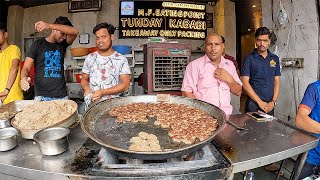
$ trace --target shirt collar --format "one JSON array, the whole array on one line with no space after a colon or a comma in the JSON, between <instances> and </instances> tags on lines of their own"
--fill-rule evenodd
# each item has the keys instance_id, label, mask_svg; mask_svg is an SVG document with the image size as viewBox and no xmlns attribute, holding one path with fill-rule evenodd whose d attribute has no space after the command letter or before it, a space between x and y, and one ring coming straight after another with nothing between
<instances>
[{"instance_id":1,"label":"shirt collar","mask_svg":"<svg viewBox=\"0 0 320 180\"><path fill-rule=\"evenodd\" d=\"M260 57L260 55L257 50L257 48L255 48L252 53L254 57L257 57L255 58ZM267 59L268 57L272 57L275 55L272 53L271 52L268 48L267 50L268 54L266 58L264 59Z\"/></svg>"},{"instance_id":2,"label":"shirt collar","mask_svg":"<svg viewBox=\"0 0 320 180\"><path fill-rule=\"evenodd\" d=\"M221 60L219 66L220 68L224 66L224 65L228 65L231 61L230 62L227 60L221 55ZM208 56L206 54L205 56L205 64L210 63L212 63Z\"/></svg>"}]
</instances>

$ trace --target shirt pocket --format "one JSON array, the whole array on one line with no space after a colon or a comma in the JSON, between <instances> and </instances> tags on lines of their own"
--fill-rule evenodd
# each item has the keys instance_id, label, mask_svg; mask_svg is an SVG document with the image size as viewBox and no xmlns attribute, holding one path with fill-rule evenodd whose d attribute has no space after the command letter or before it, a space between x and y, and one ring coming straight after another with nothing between
<instances>
[{"instance_id":1,"label":"shirt pocket","mask_svg":"<svg viewBox=\"0 0 320 180\"><path fill-rule=\"evenodd\" d=\"M199 79L197 85L198 89L210 89L216 87L220 86L219 85L219 81L216 78L215 79L213 73L212 75L208 74L201 74L203 75L199 75Z\"/></svg>"},{"instance_id":2,"label":"shirt pocket","mask_svg":"<svg viewBox=\"0 0 320 180\"><path fill-rule=\"evenodd\" d=\"M230 89L229 85L225 82L220 82L220 86L219 89L221 89L223 91L230 91Z\"/></svg>"}]
</instances>

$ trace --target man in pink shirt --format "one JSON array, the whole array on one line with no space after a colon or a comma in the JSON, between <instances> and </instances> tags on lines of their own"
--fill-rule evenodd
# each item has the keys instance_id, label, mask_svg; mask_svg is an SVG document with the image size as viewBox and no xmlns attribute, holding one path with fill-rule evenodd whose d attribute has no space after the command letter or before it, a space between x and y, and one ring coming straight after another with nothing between
<instances>
[{"instance_id":1,"label":"man in pink shirt","mask_svg":"<svg viewBox=\"0 0 320 180\"><path fill-rule=\"evenodd\" d=\"M224 44L221 35L216 33L212 33L207 36L205 42L205 55L189 63L186 69L183 82L182 89L182 95L187 97L194 98L205 101L214 105L220 108L228 115L232 114L231 96L230 92L238 96L242 93L242 84L236 71L234 64L230 61L225 59L222 55L224 51Z\"/></svg>"}]
</instances>

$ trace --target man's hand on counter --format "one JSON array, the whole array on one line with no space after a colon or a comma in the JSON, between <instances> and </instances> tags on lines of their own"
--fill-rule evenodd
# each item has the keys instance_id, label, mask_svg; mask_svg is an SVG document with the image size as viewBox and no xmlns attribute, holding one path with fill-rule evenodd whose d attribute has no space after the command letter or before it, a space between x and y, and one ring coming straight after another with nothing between
<instances>
[{"instance_id":1,"label":"man's hand on counter","mask_svg":"<svg viewBox=\"0 0 320 180\"><path fill-rule=\"evenodd\" d=\"M4 92L1 92L0 95L0 101L3 102L7 97L7 95L1 94Z\"/></svg>"},{"instance_id":2,"label":"man's hand on counter","mask_svg":"<svg viewBox=\"0 0 320 180\"><path fill-rule=\"evenodd\" d=\"M93 94L91 90L89 91L85 91L84 93L84 97L90 94Z\"/></svg>"},{"instance_id":3,"label":"man's hand on counter","mask_svg":"<svg viewBox=\"0 0 320 180\"><path fill-rule=\"evenodd\" d=\"M103 90L97 90L93 93L92 97L92 101L100 100L104 94L103 95Z\"/></svg>"},{"instance_id":4,"label":"man's hand on counter","mask_svg":"<svg viewBox=\"0 0 320 180\"><path fill-rule=\"evenodd\" d=\"M9 94L9 90L6 88L4 91L0 92L0 97L7 96Z\"/></svg>"},{"instance_id":5,"label":"man's hand on counter","mask_svg":"<svg viewBox=\"0 0 320 180\"><path fill-rule=\"evenodd\" d=\"M8 94L8 91L6 90L2 92L0 92L0 101L3 102L6 98Z\"/></svg>"},{"instance_id":6,"label":"man's hand on counter","mask_svg":"<svg viewBox=\"0 0 320 180\"><path fill-rule=\"evenodd\" d=\"M30 87L31 78L29 77L23 77L22 79L21 77L20 84L21 88L23 91L27 91Z\"/></svg>"}]
</instances>

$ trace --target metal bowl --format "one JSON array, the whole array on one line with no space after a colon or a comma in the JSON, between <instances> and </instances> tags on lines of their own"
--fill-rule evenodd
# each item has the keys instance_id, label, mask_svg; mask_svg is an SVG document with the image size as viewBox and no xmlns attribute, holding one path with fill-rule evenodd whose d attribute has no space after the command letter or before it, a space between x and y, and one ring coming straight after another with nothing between
<instances>
[{"instance_id":1,"label":"metal bowl","mask_svg":"<svg viewBox=\"0 0 320 180\"><path fill-rule=\"evenodd\" d=\"M51 127L53 128L49 128L39 131L35 134L34 133L33 139L39 144L40 150L44 155L55 155L60 154L68 150L68 135L71 131L67 128L61 127Z\"/></svg>"},{"instance_id":2,"label":"metal bowl","mask_svg":"<svg viewBox=\"0 0 320 180\"><path fill-rule=\"evenodd\" d=\"M54 127L58 127L56 126L63 127L68 127L75 123L78 119L78 115L77 110L78 108L77 103L71 100L56 100L57 103L64 102L62 101L67 101L71 103L73 107L73 114L68 117L65 119L61 119L61 121L48 127L45 128ZM23 138L28 139L33 139L35 133L46 128L36 129L28 128L24 127L22 128L17 125L17 121L15 117L11 120L11 125L19 131L18 135ZM31 104L28 106L35 104L35 103L33 100L33 104ZM25 107L21 108L24 109ZM26 103L28 103L27 101Z\"/></svg>"},{"instance_id":3,"label":"metal bowl","mask_svg":"<svg viewBox=\"0 0 320 180\"><path fill-rule=\"evenodd\" d=\"M0 121L0 129L4 128L9 127L11 126L10 121L9 119L5 118L1 118Z\"/></svg>"},{"instance_id":4,"label":"metal bowl","mask_svg":"<svg viewBox=\"0 0 320 180\"><path fill-rule=\"evenodd\" d=\"M12 149L18 144L17 141L16 134L17 136L18 132L15 128L11 127L6 128L0 129L0 151L7 151Z\"/></svg>"}]
</instances>

